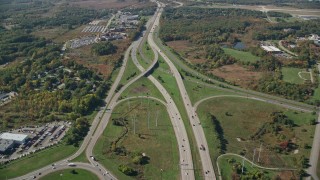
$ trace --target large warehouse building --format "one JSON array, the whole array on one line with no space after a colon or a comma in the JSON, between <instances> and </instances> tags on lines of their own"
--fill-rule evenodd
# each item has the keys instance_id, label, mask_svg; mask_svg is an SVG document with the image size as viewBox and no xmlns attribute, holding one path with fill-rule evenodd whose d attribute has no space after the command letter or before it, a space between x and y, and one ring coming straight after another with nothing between
<instances>
[{"instance_id":1,"label":"large warehouse building","mask_svg":"<svg viewBox=\"0 0 320 180\"><path fill-rule=\"evenodd\" d=\"M20 134L6 133L4 133L0 135L0 139L9 140L15 141L13 142L17 144L21 144L25 143L26 139L27 141L28 135Z\"/></svg>"},{"instance_id":2,"label":"large warehouse building","mask_svg":"<svg viewBox=\"0 0 320 180\"><path fill-rule=\"evenodd\" d=\"M11 148L14 147L14 141L10 140L0 139L0 153L4 153Z\"/></svg>"}]
</instances>

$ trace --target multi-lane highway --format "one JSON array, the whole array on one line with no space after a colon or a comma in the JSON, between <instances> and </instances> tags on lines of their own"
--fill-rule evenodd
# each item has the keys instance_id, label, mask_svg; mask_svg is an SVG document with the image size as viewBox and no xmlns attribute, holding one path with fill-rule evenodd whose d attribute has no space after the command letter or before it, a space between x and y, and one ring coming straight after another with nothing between
<instances>
[{"instance_id":1,"label":"multi-lane highway","mask_svg":"<svg viewBox=\"0 0 320 180\"><path fill-rule=\"evenodd\" d=\"M166 101L167 105L167 109L175 132L179 148L180 162L180 170L182 179L194 179L194 174L193 163L190 146L186 130L182 121L180 113L175 103L170 95L164 87L151 75L149 75L148 78L157 88L163 96ZM136 65L141 72L145 71L143 67L139 63L137 59L137 53L138 45L132 49L131 56L135 65ZM159 9L159 14L155 20L151 30L148 34L148 42L152 41L153 39L152 29L159 25L159 21L163 8ZM155 55L155 59L159 59L158 58L157 48L150 44L151 47ZM141 44L142 39L138 40ZM161 6L160 2L159 4L160 8Z\"/></svg>"},{"instance_id":2,"label":"multi-lane highway","mask_svg":"<svg viewBox=\"0 0 320 180\"><path fill-rule=\"evenodd\" d=\"M154 41L154 31L159 25L160 18L163 11L164 3L157 2L158 7L157 11L154 15L147 23L148 29L144 36L148 42L155 55L154 59L148 68L144 69L139 63L136 56L138 47L144 42L142 38L132 43L125 54L123 64L120 69L119 73L112 86L105 100L106 104L98 113L93 122L87 135L78 151L71 156L60 161L54 163L54 167L49 165L20 177L14 179L29 179L35 176L37 178L58 170L69 168L68 162L80 155L84 151L91 164L83 163L79 163L75 162L76 167L88 170L96 174L101 179L117 179L109 171L98 162L90 158L93 154L93 148L106 127L111 117L111 112L119 103L125 100L119 100L121 93L140 78L146 76L154 84L164 97L165 102L155 98L155 99L166 105L179 147L180 163L179 162L181 179L195 179L194 172L193 161L191 153L190 145L186 130L179 111L175 103L170 95L164 87L152 75L148 74L155 66L158 60L159 53L168 65L176 80L184 106L186 110L189 122L192 128L200 156L202 165L203 175L204 179L216 179L211 158L210 157L208 145L199 119L196 113L197 103L193 106L191 102L178 69L172 61L160 48ZM268 95L261 95L260 93L244 90L239 88L224 84L232 89L221 88L230 91L236 91L250 93L250 98L256 99L293 108L309 111L314 110L312 106L306 106L290 102L287 105L285 100L278 101ZM141 72L138 76L135 77L126 84L116 93L116 90L124 73L130 54L134 63ZM312 158L310 162L312 166L308 172L317 180L316 172L316 168L318 156L315 155L319 152L319 147L320 128L317 126L315 139L312 151ZM204 79L208 78L197 73L197 75ZM145 97L134 97L137 98L147 98Z\"/></svg>"}]
</instances>

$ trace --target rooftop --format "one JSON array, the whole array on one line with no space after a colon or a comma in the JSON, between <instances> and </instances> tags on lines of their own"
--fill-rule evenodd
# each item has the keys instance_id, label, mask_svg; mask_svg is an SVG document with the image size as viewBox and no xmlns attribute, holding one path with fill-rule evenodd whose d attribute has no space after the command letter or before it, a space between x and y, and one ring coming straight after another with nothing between
<instances>
[{"instance_id":1,"label":"rooftop","mask_svg":"<svg viewBox=\"0 0 320 180\"><path fill-rule=\"evenodd\" d=\"M270 52L280 52L281 50L273 46L261 46L265 51Z\"/></svg>"},{"instance_id":2,"label":"rooftop","mask_svg":"<svg viewBox=\"0 0 320 180\"><path fill-rule=\"evenodd\" d=\"M14 144L14 141L10 140L0 139L0 152L4 152Z\"/></svg>"},{"instance_id":3,"label":"rooftop","mask_svg":"<svg viewBox=\"0 0 320 180\"><path fill-rule=\"evenodd\" d=\"M17 141L22 141L26 139L28 135L22 134L5 133L4 133L0 135L0 139L12 140Z\"/></svg>"}]
</instances>

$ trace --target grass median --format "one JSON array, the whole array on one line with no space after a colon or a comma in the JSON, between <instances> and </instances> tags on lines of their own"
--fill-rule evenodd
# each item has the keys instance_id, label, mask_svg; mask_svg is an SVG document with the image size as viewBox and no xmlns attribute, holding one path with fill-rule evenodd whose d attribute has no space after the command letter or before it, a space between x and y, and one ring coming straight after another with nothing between
<instances>
[{"instance_id":1,"label":"grass median","mask_svg":"<svg viewBox=\"0 0 320 180\"><path fill-rule=\"evenodd\" d=\"M56 179L63 180L73 180L71 179L78 180L99 180L99 178L94 174L89 171L82 169L78 169L74 168L76 169L67 169L54 172L47 175L39 179L44 180L58 180Z\"/></svg>"},{"instance_id":2,"label":"grass median","mask_svg":"<svg viewBox=\"0 0 320 180\"><path fill-rule=\"evenodd\" d=\"M120 104L114 109L111 120L94 148L94 154L97 160L107 168L119 179L160 179L161 176L164 179L178 179L179 175L179 160L178 147L173 128L166 109L162 104L156 101L148 99L134 99ZM118 169L121 164L134 169L134 173L128 176L121 172ZM145 155L144 161L140 162L135 161L143 154Z\"/></svg>"}]
</instances>

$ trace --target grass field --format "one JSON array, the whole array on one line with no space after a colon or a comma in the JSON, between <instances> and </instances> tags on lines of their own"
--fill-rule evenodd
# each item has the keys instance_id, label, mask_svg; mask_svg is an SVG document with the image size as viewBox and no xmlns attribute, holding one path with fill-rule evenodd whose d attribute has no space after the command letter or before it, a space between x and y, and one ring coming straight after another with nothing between
<instances>
[{"instance_id":1,"label":"grass field","mask_svg":"<svg viewBox=\"0 0 320 180\"><path fill-rule=\"evenodd\" d=\"M254 55L249 52L241 51L229 48L223 48L224 52L229 55L233 57L242 62L255 62L260 59L260 58Z\"/></svg>"},{"instance_id":2,"label":"grass field","mask_svg":"<svg viewBox=\"0 0 320 180\"><path fill-rule=\"evenodd\" d=\"M10 164L0 166L0 179L12 178L15 177L20 176L47 165L60 160L69 156L74 153L77 149L76 147L68 145L60 144L60 145L52 147L34 154L9 163Z\"/></svg>"},{"instance_id":3,"label":"grass field","mask_svg":"<svg viewBox=\"0 0 320 180\"><path fill-rule=\"evenodd\" d=\"M304 80L303 79L299 77L298 73L305 70L297 68L292 68L284 67L282 69L283 80L290 83L299 84L303 84L304 82Z\"/></svg>"},{"instance_id":4,"label":"grass field","mask_svg":"<svg viewBox=\"0 0 320 180\"><path fill-rule=\"evenodd\" d=\"M156 97L160 99L164 100L164 99L162 95L157 88L153 85L149 79L145 77L141 77L141 78L127 88L122 94L120 98L122 99L127 97L138 96L151 96Z\"/></svg>"},{"instance_id":5,"label":"grass field","mask_svg":"<svg viewBox=\"0 0 320 180\"><path fill-rule=\"evenodd\" d=\"M145 58L147 58L151 63L154 58L154 54L153 51L147 42L145 42L142 47L142 53L144 54Z\"/></svg>"},{"instance_id":6,"label":"grass field","mask_svg":"<svg viewBox=\"0 0 320 180\"><path fill-rule=\"evenodd\" d=\"M200 80L192 79L193 81L188 80L184 81L185 86L187 90L189 96L192 103L193 104L202 99L208 97L218 95L224 95L233 94L231 93L214 88L211 88L207 86L200 84L194 83L195 80L201 82Z\"/></svg>"},{"instance_id":7,"label":"grass field","mask_svg":"<svg viewBox=\"0 0 320 180\"><path fill-rule=\"evenodd\" d=\"M134 64L132 60L131 56L129 56L125 71L124 72L124 73L121 80L120 79L120 84L125 84L131 80L132 79L139 74L140 74L140 72L136 66Z\"/></svg>"},{"instance_id":8,"label":"grass field","mask_svg":"<svg viewBox=\"0 0 320 180\"><path fill-rule=\"evenodd\" d=\"M111 142L116 140L126 129L122 126L114 126L111 121L98 141L94 149L94 156L120 179L133 179L130 177L125 175L118 170L118 166L121 164L126 164L129 166L134 168L140 172L136 178L153 179L160 179L161 173L160 169L163 169L162 175L163 179L177 179L179 175L179 157L177 143L171 123L165 107L156 101L144 99L137 99L122 103L115 108L112 118L118 118L122 117L127 119L126 124L128 131L121 140L117 143L117 147L125 147L126 156L117 155L109 149ZM137 165L132 162L132 155L136 152L145 153L150 158L148 163L144 165ZM134 133L133 120L135 117L135 135ZM148 127L148 115L150 118L149 130ZM158 123L156 127L156 119Z\"/></svg>"},{"instance_id":9,"label":"grass field","mask_svg":"<svg viewBox=\"0 0 320 180\"><path fill-rule=\"evenodd\" d=\"M233 156L229 155L231 156L226 156L219 158L219 166L221 170L221 173L222 179L227 180L231 180L232 178L231 179L233 172L233 164L229 163L228 161L232 159L235 160L234 164L236 163L240 163L242 166L242 159L239 157ZM244 161L244 174L250 174L256 172L263 172L264 177L272 179L275 176L276 172L274 171L263 170L255 167L256 166L252 166L252 164L246 161Z\"/></svg>"},{"instance_id":10,"label":"grass field","mask_svg":"<svg viewBox=\"0 0 320 180\"><path fill-rule=\"evenodd\" d=\"M89 171L82 169L67 169L63 170L57 171L56 172L49 174L39 179L44 180L81 180L98 180L99 178L94 174Z\"/></svg>"},{"instance_id":11,"label":"grass field","mask_svg":"<svg viewBox=\"0 0 320 180\"><path fill-rule=\"evenodd\" d=\"M258 101L242 98L224 97L222 98L217 98L206 101L199 106L197 111L203 126L209 146L211 158L216 159L219 154L218 150L219 142L216 138L215 130L210 118L209 113L214 115L220 123L226 143L226 152L236 153L238 154L245 149L247 158L252 160L253 156L253 150L260 147L260 139L262 143L261 161L259 165L270 167L297 167L297 160L302 156L309 157L310 149L303 148L305 144L312 145L314 130L314 126L309 125L310 120L316 117L310 113L297 112L273 105ZM264 123L271 121L271 113L277 111L283 111L288 118L294 121L295 126L292 129L288 128L283 128L281 132L277 135L271 133L267 133L257 140L251 140L250 136L255 134L259 128L261 128ZM276 154L271 148L288 139L293 140L297 146L298 144L298 153L289 152L288 154ZM242 140L238 142L237 138L241 138ZM257 158L257 152L254 157Z\"/></svg>"}]
</instances>

